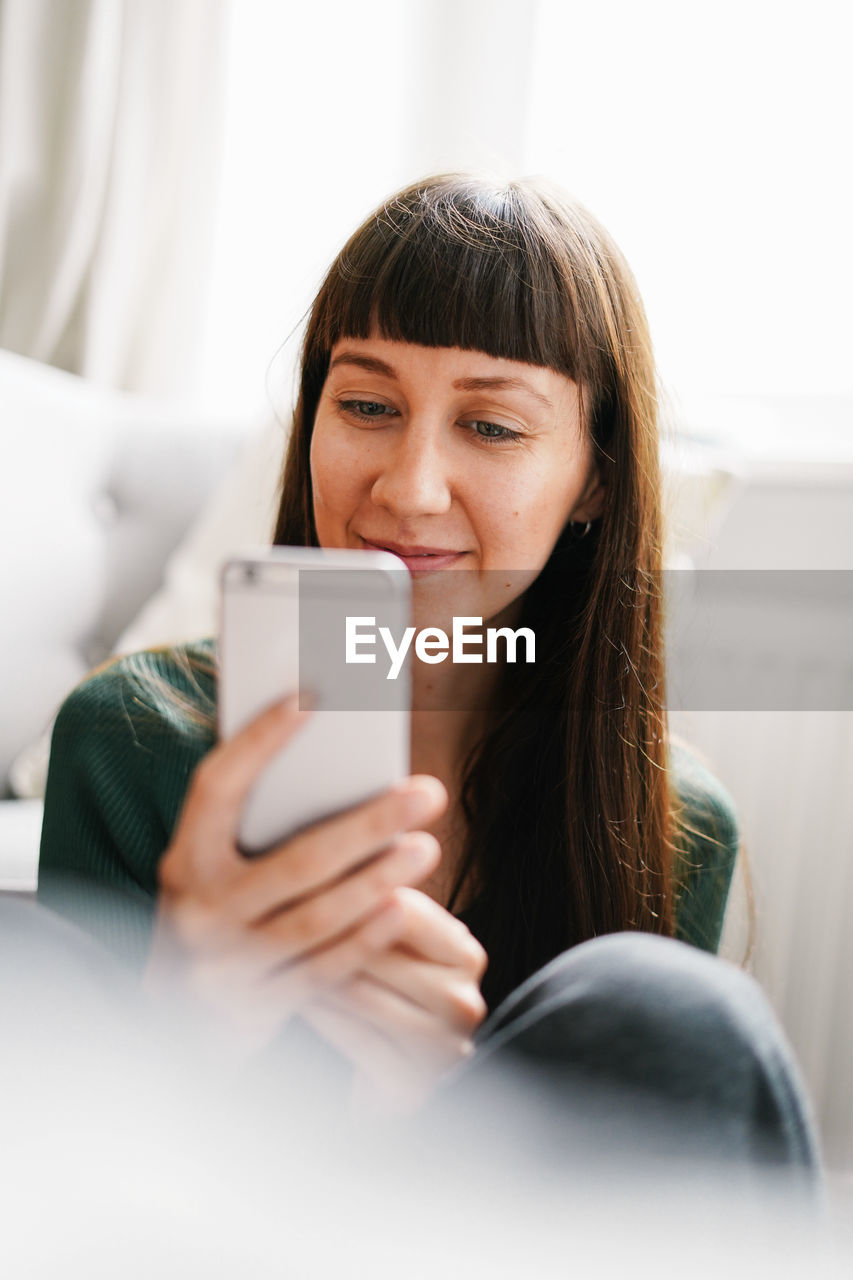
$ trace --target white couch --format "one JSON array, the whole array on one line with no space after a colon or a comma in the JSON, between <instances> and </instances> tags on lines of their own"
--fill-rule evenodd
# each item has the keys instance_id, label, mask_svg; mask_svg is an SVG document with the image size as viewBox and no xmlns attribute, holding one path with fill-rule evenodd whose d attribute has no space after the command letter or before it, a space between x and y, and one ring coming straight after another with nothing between
<instances>
[{"instance_id":1,"label":"white couch","mask_svg":"<svg viewBox=\"0 0 853 1280\"><path fill-rule=\"evenodd\" d=\"M211 491L229 469L247 437L244 423L207 418L176 406L114 392L8 352L0 351L0 422L4 461L0 474L0 610L0 788L0 891L35 889L41 801L9 798L9 772L22 750L40 738L65 694L92 668L108 656L120 636L159 586L169 556L191 525Z\"/></svg>"}]
</instances>

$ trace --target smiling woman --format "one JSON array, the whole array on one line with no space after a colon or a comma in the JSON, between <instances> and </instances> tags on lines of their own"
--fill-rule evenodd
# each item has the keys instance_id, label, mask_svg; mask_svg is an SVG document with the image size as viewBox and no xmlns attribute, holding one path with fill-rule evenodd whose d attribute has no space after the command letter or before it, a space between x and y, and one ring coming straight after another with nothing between
<instances>
[{"instance_id":1,"label":"smiling woman","mask_svg":"<svg viewBox=\"0 0 853 1280\"><path fill-rule=\"evenodd\" d=\"M292 705L272 709L226 744L213 745L216 672L210 644L120 661L72 694L57 722L47 795L40 895L114 937L128 896L143 904L144 983L157 994L189 993L260 1046L298 1013L366 1079L395 1095L422 1101L453 1066L480 1061L474 1038L492 1048L512 1031L513 1048L578 1070L584 1060L622 1064L618 1087L652 1089L663 1098L703 1100L689 1132L711 1142L735 1126L744 1159L765 1139L781 1159L810 1163L810 1135L791 1074L772 1074L750 1033L716 1036L715 1020L759 997L720 983L715 963L699 964L695 948L715 951L738 842L729 797L699 762L668 739L661 620L661 541L655 375L645 318L633 279L616 246L588 212L545 185L445 175L414 184L382 205L356 232L329 269L309 316L275 541L292 547L383 548L401 556L413 574L414 623L441 627L461 616L536 635L536 663L434 663L425 650L413 662L412 775L406 785L301 833L252 865L241 860L234 836L246 791L275 750L297 750L302 714ZM736 1072L761 1081L771 1101L761 1112L733 1103ZM640 1012L640 1034L612 988L614 973ZM627 932L631 945L602 946L601 935ZM761 1007L756 1034L766 1046L768 1018ZM94 887L111 891L93 912Z\"/></svg>"},{"instance_id":2,"label":"smiling woman","mask_svg":"<svg viewBox=\"0 0 853 1280\"><path fill-rule=\"evenodd\" d=\"M676 927L675 899L687 889L680 927L696 905L708 945L716 946L734 850L731 807L710 777L702 795L713 797L709 847L699 858L677 833L682 796L667 770L660 587L661 543L654 364L645 318L630 271L610 238L587 212L544 184L514 183L503 188L451 176L417 184L391 199L353 235L328 273L312 309L303 350L302 376L275 539L280 543L386 547L420 570L419 548L453 556L446 568L470 570L462 584L432 572L414 583L415 622L450 629L453 614L475 615L496 625L527 625L537 634L537 672L520 681L508 670L414 667L413 768L439 777L451 796L448 814L436 830L443 848L441 868L427 885L451 910L477 899L479 935L491 957L483 988L490 1005L571 941L628 927L670 934ZM689 877L691 862L707 867L710 850L719 875ZM700 905L693 895L701 888L715 899ZM528 928L518 928L520 908L530 915ZM473 713L491 695L489 716Z\"/></svg>"}]
</instances>

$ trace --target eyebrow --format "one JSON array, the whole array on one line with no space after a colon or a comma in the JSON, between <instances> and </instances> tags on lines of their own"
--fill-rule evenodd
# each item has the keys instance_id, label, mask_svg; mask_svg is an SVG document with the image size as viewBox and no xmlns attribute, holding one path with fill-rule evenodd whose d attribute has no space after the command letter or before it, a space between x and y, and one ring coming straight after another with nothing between
<instances>
[{"instance_id":1,"label":"eyebrow","mask_svg":"<svg viewBox=\"0 0 853 1280\"><path fill-rule=\"evenodd\" d=\"M473 377L459 379L453 383L454 388L461 390L473 391L504 390L520 390L542 404L546 409L553 410L553 404L549 399L535 389L522 378L501 376Z\"/></svg>"},{"instance_id":2,"label":"eyebrow","mask_svg":"<svg viewBox=\"0 0 853 1280\"><path fill-rule=\"evenodd\" d=\"M329 371L342 364L352 365L363 369L369 372L397 380L397 375L393 367L380 359L347 351L343 351L332 360L329 367Z\"/></svg>"},{"instance_id":3,"label":"eyebrow","mask_svg":"<svg viewBox=\"0 0 853 1280\"><path fill-rule=\"evenodd\" d=\"M468 391L511 390L521 391L536 400L547 409L553 411L554 406L551 401L522 378L506 376L463 377L453 382L454 389ZM339 365L345 364L354 366L375 374L397 380L397 375L392 366L378 358L347 351L343 351L332 360L329 367L330 371Z\"/></svg>"}]
</instances>

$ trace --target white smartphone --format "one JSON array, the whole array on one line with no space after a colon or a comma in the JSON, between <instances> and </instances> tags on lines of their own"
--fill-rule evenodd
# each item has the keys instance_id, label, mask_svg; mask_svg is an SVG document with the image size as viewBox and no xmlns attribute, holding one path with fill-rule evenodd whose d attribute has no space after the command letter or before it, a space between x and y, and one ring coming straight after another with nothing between
<instances>
[{"instance_id":1,"label":"white smartphone","mask_svg":"<svg viewBox=\"0 0 853 1280\"><path fill-rule=\"evenodd\" d=\"M238 832L239 847L247 855L259 855L312 823L346 810L397 783L409 773L411 682L407 663L391 681L379 646L371 646L370 636L387 626L393 636L402 636L411 618L411 579L407 568L396 556L384 551L277 547L237 554L223 566L219 647L219 730L222 739L229 739L268 706L292 692L311 693L316 709L292 741L273 759L259 777L245 804ZM360 643L347 648L347 619L355 620Z\"/></svg>"}]
</instances>

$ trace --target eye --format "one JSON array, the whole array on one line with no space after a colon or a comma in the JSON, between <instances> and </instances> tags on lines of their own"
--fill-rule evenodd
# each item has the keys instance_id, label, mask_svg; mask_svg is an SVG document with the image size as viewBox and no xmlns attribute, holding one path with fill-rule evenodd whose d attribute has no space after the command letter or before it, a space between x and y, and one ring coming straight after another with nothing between
<instances>
[{"instance_id":1,"label":"eye","mask_svg":"<svg viewBox=\"0 0 853 1280\"><path fill-rule=\"evenodd\" d=\"M521 433L512 430L499 424L481 420L477 420L466 425L472 427L478 438L488 443L510 442L521 438Z\"/></svg>"},{"instance_id":2,"label":"eye","mask_svg":"<svg viewBox=\"0 0 853 1280\"><path fill-rule=\"evenodd\" d=\"M362 419L376 419L386 414L392 414L396 411L383 403L370 400L341 400L337 402L341 409L352 416Z\"/></svg>"}]
</instances>

